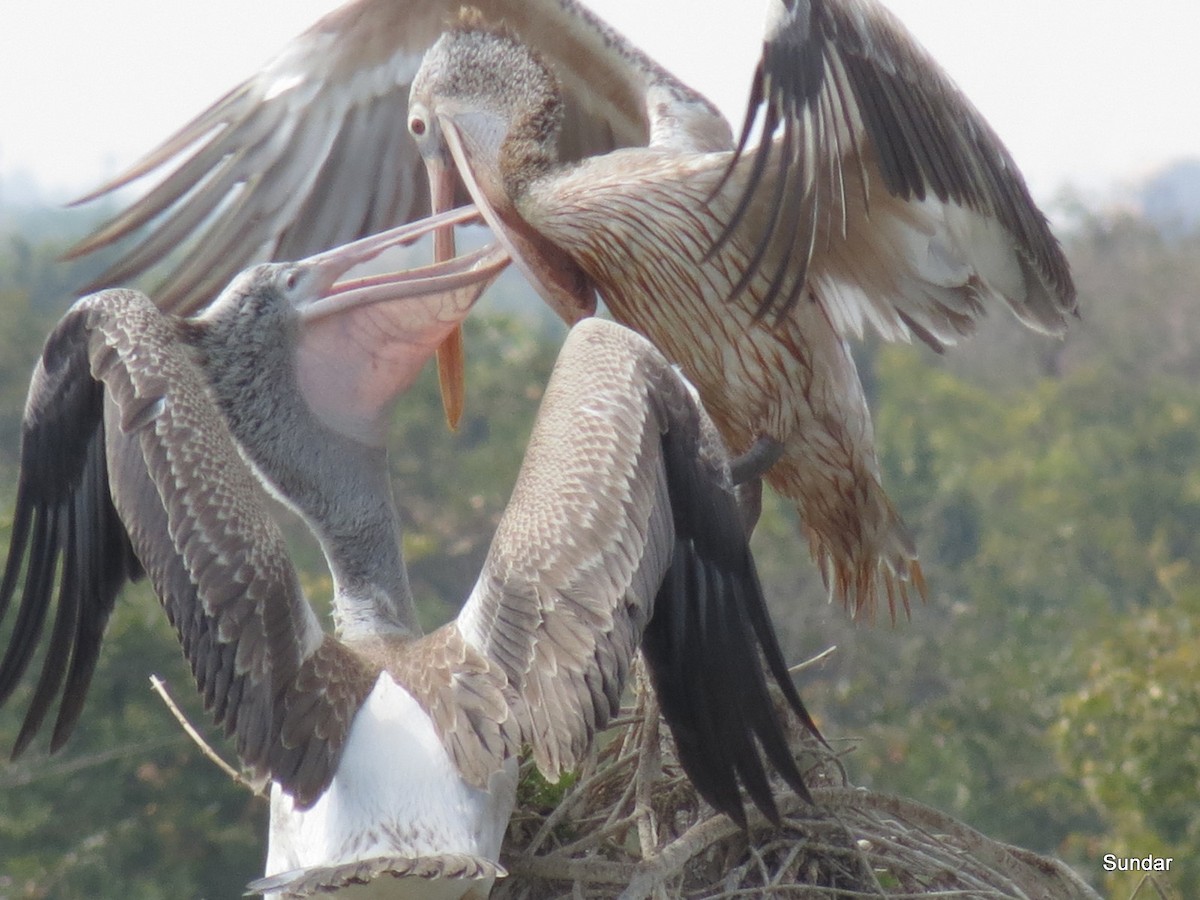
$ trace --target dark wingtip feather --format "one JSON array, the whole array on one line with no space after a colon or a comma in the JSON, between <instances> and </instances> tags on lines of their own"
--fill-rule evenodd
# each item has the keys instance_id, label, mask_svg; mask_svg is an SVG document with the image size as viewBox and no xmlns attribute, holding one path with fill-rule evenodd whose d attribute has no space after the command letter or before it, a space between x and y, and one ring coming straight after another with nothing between
<instances>
[{"instance_id":1,"label":"dark wingtip feather","mask_svg":"<svg viewBox=\"0 0 1200 900\"><path fill-rule=\"evenodd\" d=\"M0 705L8 699L30 664L51 606L58 604L51 635L38 681L12 751L13 759L21 755L38 732L56 699L62 694L50 749L54 752L64 744L79 717L94 668L107 617L124 582L140 576L141 569L109 495L102 414L103 388L90 374L88 360L88 311L77 307L68 312L48 338L30 388L22 430L21 463L15 519L4 576L0 584L0 618L5 612L23 574L22 594L0 669Z\"/></svg>"},{"instance_id":2,"label":"dark wingtip feather","mask_svg":"<svg viewBox=\"0 0 1200 900\"><path fill-rule=\"evenodd\" d=\"M743 828L748 827L742 792L776 826L781 821L765 763L769 763L801 798L812 801L790 748L768 686L768 672L806 728L821 737L792 683L772 628L735 497L723 472L698 457L689 442L670 430L663 436L663 452L676 531L675 553L655 600L654 612L644 632L642 647L664 717L676 741L680 761L701 796Z\"/></svg>"}]
</instances>

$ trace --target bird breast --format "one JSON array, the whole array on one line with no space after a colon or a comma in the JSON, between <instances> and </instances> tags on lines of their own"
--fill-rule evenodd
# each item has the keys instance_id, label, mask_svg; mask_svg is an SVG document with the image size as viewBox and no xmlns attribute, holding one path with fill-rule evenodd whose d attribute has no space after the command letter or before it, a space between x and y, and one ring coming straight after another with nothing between
<instances>
[{"instance_id":1,"label":"bird breast","mask_svg":"<svg viewBox=\"0 0 1200 900\"><path fill-rule=\"evenodd\" d=\"M682 155L643 148L619 151L583 162L569 171L534 184L519 208L532 225L573 256L595 283L615 319L647 336L696 386L734 453L743 451L764 431L782 440L802 426L812 399L822 408L844 394L824 377L814 380L813 369L851 379L849 397L859 397L857 376L846 370L845 347L818 303L803 303L781 322L755 318L757 300L768 288L766 275L757 275L735 300L729 299L751 258L735 235L718 253L706 258L732 212L733 188L727 186L713 202L709 202L730 158L728 153ZM855 401L847 412L851 421L864 418Z\"/></svg>"},{"instance_id":2,"label":"bird breast","mask_svg":"<svg viewBox=\"0 0 1200 900\"><path fill-rule=\"evenodd\" d=\"M300 811L276 785L272 794L267 874L386 855L417 857L430 854L463 853L496 860L500 845L515 795L516 770L512 761L493 776L489 791L468 786L455 767L430 718L414 697L383 672L351 726L338 770L329 788L310 809Z\"/></svg>"}]
</instances>

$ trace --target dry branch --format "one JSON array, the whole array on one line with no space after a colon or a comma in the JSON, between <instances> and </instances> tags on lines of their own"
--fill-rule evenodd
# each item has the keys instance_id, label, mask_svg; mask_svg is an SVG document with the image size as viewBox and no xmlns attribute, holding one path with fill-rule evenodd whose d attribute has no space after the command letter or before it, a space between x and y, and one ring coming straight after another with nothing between
<instances>
[{"instance_id":1,"label":"dry branch","mask_svg":"<svg viewBox=\"0 0 1200 900\"><path fill-rule=\"evenodd\" d=\"M575 784L565 790L555 805L521 804L511 822L501 861L511 874L492 891L495 900L547 900L551 898L702 898L710 900L757 897L818 898L1019 898L1023 900L1099 900L1099 895L1061 862L991 840L957 820L915 801L851 787L839 755L815 743L797 725L790 736L816 802L810 807L779 782L776 796L784 824L778 829L752 811L749 835L701 801L679 767L668 731L660 726L657 707L642 689ZM536 778L528 761L523 776Z\"/></svg>"}]
</instances>

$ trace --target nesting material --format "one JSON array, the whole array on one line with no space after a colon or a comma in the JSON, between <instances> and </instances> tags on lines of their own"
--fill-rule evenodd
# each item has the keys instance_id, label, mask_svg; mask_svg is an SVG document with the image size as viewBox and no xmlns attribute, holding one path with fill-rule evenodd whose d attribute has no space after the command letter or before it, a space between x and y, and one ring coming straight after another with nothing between
<instances>
[{"instance_id":1,"label":"nesting material","mask_svg":"<svg viewBox=\"0 0 1200 900\"><path fill-rule=\"evenodd\" d=\"M703 898L707 899L759 897L838 898L938 896L1062 900L1099 900L1099 895L1062 862L992 840L945 814L911 800L852 787L838 756L795 728L790 738L817 805L812 807L795 797L781 781L776 788L783 826L776 828L751 807L749 836L698 797L674 757L672 740L641 677L634 702L600 739L595 750L569 787L548 786L526 762L518 806L509 829L501 862L511 874L497 883L491 897L506 900L542 900L546 898Z\"/></svg>"}]
</instances>

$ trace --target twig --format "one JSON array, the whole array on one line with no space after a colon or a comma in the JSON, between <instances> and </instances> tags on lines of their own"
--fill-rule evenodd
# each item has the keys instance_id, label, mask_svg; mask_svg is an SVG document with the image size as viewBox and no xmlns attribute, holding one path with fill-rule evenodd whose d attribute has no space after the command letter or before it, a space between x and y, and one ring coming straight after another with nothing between
<instances>
[{"instance_id":1,"label":"twig","mask_svg":"<svg viewBox=\"0 0 1200 900\"><path fill-rule=\"evenodd\" d=\"M658 843L658 829L652 802L652 792L661 770L659 727L659 710L643 668L638 668L638 680L641 691L639 702L645 712L638 765L635 774L636 787L634 813L642 858L646 858L653 853Z\"/></svg>"},{"instance_id":2,"label":"twig","mask_svg":"<svg viewBox=\"0 0 1200 900\"><path fill-rule=\"evenodd\" d=\"M575 810L576 804L593 791L620 776L623 770L636 760L636 756L631 754L604 766L598 766L590 775L577 781L562 798L558 806L548 814L527 846L524 852L529 855L536 853L553 830Z\"/></svg>"},{"instance_id":3,"label":"twig","mask_svg":"<svg viewBox=\"0 0 1200 900\"><path fill-rule=\"evenodd\" d=\"M1137 887L1131 896L1129 900L1135 900L1141 892L1143 888L1148 885L1152 887L1161 900L1168 900L1168 898L1155 877L1151 875L1144 875L1139 882Z\"/></svg>"},{"instance_id":4,"label":"twig","mask_svg":"<svg viewBox=\"0 0 1200 900\"><path fill-rule=\"evenodd\" d=\"M837 645L831 645L830 647L810 658L788 668L789 673L794 675L823 661L834 653L837 649Z\"/></svg>"},{"instance_id":5,"label":"twig","mask_svg":"<svg viewBox=\"0 0 1200 900\"><path fill-rule=\"evenodd\" d=\"M189 721L169 694L164 681L158 675L151 675L149 679L153 689L160 697L185 732L199 748L204 755L237 784L246 788L257 797L267 797L266 783L257 783L247 778L221 758L211 746Z\"/></svg>"},{"instance_id":6,"label":"twig","mask_svg":"<svg viewBox=\"0 0 1200 900\"><path fill-rule=\"evenodd\" d=\"M532 857L521 857L505 863L510 877L517 875L556 881L584 881L599 884L617 885L628 884L635 866L630 863L613 862L597 858L567 859L555 856L536 856Z\"/></svg>"}]
</instances>

